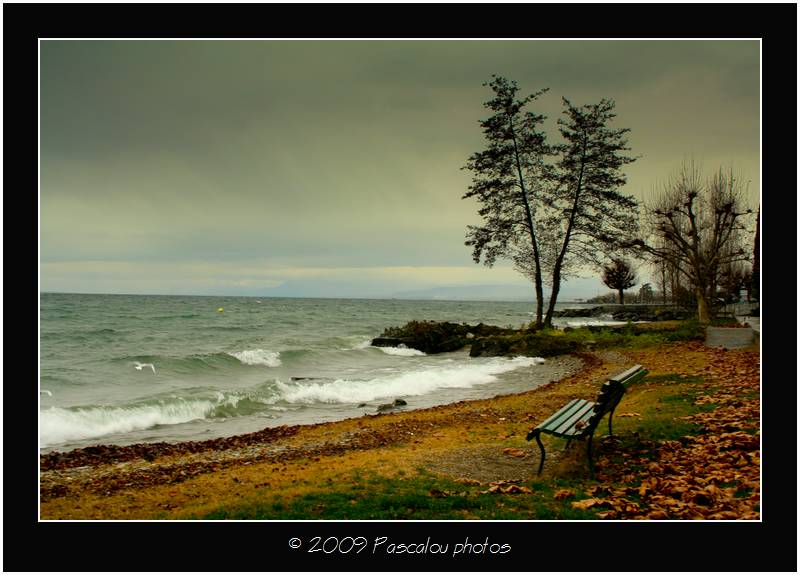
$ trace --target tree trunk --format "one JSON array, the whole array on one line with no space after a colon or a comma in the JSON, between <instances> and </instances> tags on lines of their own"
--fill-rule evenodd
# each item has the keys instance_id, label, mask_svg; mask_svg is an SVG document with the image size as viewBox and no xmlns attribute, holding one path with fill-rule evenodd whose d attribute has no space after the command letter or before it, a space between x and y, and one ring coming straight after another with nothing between
<instances>
[{"instance_id":1,"label":"tree trunk","mask_svg":"<svg viewBox=\"0 0 800 575\"><path fill-rule=\"evenodd\" d=\"M620 305L624 305L624 292L623 288L618 290L619 294L619 301Z\"/></svg>"},{"instance_id":2,"label":"tree trunk","mask_svg":"<svg viewBox=\"0 0 800 575\"><path fill-rule=\"evenodd\" d=\"M530 206L525 186L525 181L522 170L522 166L513 123L513 117L509 114L509 123L510 131L514 148L514 154L518 175L521 197L525 210L527 224L530 236L534 259L534 266L536 297L537 301L535 326L537 330L542 327L543 299L543 287L539 250Z\"/></svg>"},{"instance_id":3,"label":"tree trunk","mask_svg":"<svg viewBox=\"0 0 800 575\"><path fill-rule=\"evenodd\" d=\"M536 284L536 316L535 327L538 329L542 327L543 315L543 304L544 300L542 284L541 278Z\"/></svg>"},{"instance_id":4,"label":"tree trunk","mask_svg":"<svg viewBox=\"0 0 800 575\"><path fill-rule=\"evenodd\" d=\"M698 320L701 325L706 325L710 324L710 315L707 295L701 287L695 287L695 294L697 299L698 313Z\"/></svg>"},{"instance_id":5,"label":"tree trunk","mask_svg":"<svg viewBox=\"0 0 800 575\"><path fill-rule=\"evenodd\" d=\"M567 250L571 237L572 230L577 212L578 203L581 196L584 172L586 163L586 151L587 143L584 137L580 171L577 183L576 190L570 215L561 250L555 261L553 275L552 289L547 311L544 322L545 326L552 327L552 318L558 294L560 290L560 272Z\"/></svg>"},{"instance_id":6,"label":"tree trunk","mask_svg":"<svg viewBox=\"0 0 800 575\"><path fill-rule=\"evenodd\" d=\"M552 327L552 318L556 301L560 290L560 267L557 263L553 275L552 289L551 292L548 307L544 321L544 325L548 327Z\"/></svg>"},{"instance_id":7,"label":"tree trunk","mask_svg":"<svg viewBox=\"0 0 800 575\"><path fill-rule=\"evenodd\" d=\"M752 299L755 301L760 301L760 204L757 214L756 230L754 242L754 246L752 272L752 278L750 286L748 286L748 301L750 301L752 291Z\"/></svg>"}]
</instances>

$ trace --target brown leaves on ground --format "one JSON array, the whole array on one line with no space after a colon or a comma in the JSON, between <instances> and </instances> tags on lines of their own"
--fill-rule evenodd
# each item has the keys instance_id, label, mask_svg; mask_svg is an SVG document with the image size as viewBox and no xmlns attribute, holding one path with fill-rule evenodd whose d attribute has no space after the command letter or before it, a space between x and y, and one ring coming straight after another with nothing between
<instances>
[{"instance_id":1,"label":"brown leaves on ground","mask_svg":"<svg viewBox=\"0 0 800 575\"><path fill-rule=\"evenodd\" d=\"M694 404L717 406L712 410L680 419L702 426L704 434L683 437L678 441L642 442L622 455L620 463L612 464L605 457L601 463L602 472L597 476L605 482L586 491L591 498L572 502L572 507L579 509L603 508L596 517L605 519L760 519L760 448L759 355L753 351L726 352L694 344L682 344L676 347L688 348L682 356L693 353L702 355L706 363L684 362L691 375L703 374L703 393ZM660 362L658 357L642 357L641 361L654 373L678 353L659 355L668 360ZM686 369L681 370L671 366L664 371L686 374Z\"/></svg>"},{"instance_id":2,"label":"brown leaves on ground","mask_svg":"<svg viewBox=\"0 0 800 575\"><path fill-rule=\"evenodd\" d=\"M483 494L532 494L533 490L526 486L518 485L522 480L502 480L489 483L489 488L478 493ZM434 488L429 491L430 496L436 498L440 498L457 495L462 496L469 496L470 492L456 492ZM468 485L480 485L481 483L470 479L460 478L456 482Z\"/></svg>"},{"instance_id":3,"label":"brown leaves on ground","mask_svg":"<svg viewBox=\"0 0 800 575\"><path fill-rule=\"evenodd\" d=\"M475 479L463 477L462 477L455 479L454 482L465 485L470 485L472 486L481 485L480 481Z\"/></svg>"},{"instance_id":4,"label":"brown leaves on ground","mask_svg":"<svg viewBox=\"0 0 800 575\"><path fill-rule=\"evenodd\" d=\"M521 494L519 493L529 494L533 493L533 490L525 486L516 485L521 481L519 480L504 480L500 481L489 483L489 489L479 492L482 494Z\"/></svg>"},{"instance_id":5,"label":"brown leaves on ground","mask_svg":"<svg viewBox=\"0 0 800 575\"><path fill-rule=\"evenodd\" d=\"M528 454L525 450L516 448L509 448L511 447L503 449L503 453L511 456L516 457L523 458L528 456Z\"/></svg>"}]
</instances>

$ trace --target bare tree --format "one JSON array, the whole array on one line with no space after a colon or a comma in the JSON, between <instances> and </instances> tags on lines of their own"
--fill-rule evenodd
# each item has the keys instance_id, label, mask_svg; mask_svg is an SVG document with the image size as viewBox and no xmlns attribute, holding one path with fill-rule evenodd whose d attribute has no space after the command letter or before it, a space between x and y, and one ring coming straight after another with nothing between
<instances>
[{"instance_id":1,"label":"bare tree","mask_svg":"<svg viewBox=\"0 0 800 575\"><path fill-rule=\"evenodd\" d=\"M760 299L760 204L759 206L756 218L756 231L754 241L753 260L751 280L750 284L748 287L748 300L759 301Z\"/></svg>"},{"instance_id":2,"label":"bare tree","mask_svg":"<svg viewBox=\"0 0 800 575\"><path fill-rule=\"evenodd\" d=\"M639 238L632 244L657 259L668 262L688 279L695 296L699 322L709 324L711 317L711 306L722 271L736 262L748 260L748 256L742 246L743 235L746 230L745 217L753 212L743 206L742 185L731 172L725 173L722 169L704 181L699 167L692 160L683 163L677 173L662 187L654 204L646 207L651 239Z\"/></svg>"},{"instance_id":3,"label":"bare tree","mask_svg":"<svg viewBox=\"0 0 800 575\"><path fill-rule=\"evenodd\" d=\"M601 279L606 286L617 291L619 295L619 303L624 306L624 290L632 287L637 284L638 280L629 262L622 259L618 258L603 267Z\"/></svg>"}]
</instances>

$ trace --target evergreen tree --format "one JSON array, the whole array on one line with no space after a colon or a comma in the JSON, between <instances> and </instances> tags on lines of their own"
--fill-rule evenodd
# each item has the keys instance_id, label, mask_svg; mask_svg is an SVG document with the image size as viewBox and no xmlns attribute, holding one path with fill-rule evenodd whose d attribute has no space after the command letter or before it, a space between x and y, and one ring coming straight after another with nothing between
<instances>
[{"instance_id":1,"label":"evergreen tree","mask_svg":"<svg viewBox=\"0 0 800 575\"><path fill-rule=\"evenodd\" d=\"M602 274L601 279L606 286L617 291L619 295L619 303L624 306L624 290L634 286L638 281L636 275L628 261L617 258L602 268Z\"/></svg>"},{"instance_id":2,"label":"evergreen tree","mask_svg":"<svg viewBox=\"0 0 800 575\"><path fill-rule=\"evenodd\" d=\"M544 323L550 326L561 283L563 268L570 252L578 261L599 263L598 258L604 252L620 248L638 232L637 203L633 197L621 194L618 189L627 182L621 168L636 159L622 154L628 149L625 135L630 129L612 129L607 125L617 115L613 113L615 106L614 101L603 99L600 103L576 107L564 97L565 117L558 121L565 143L559 146L560 158L557 164L558 186L555 191L554 201L561 214L558 224L561 230L560 246L552 266L552 289Z\"/></svg>"},{"instance_id":3,"label":"evergreen tree","mask_svg":"<svg viewBox=\"0 0 800 575\"><path fill-rule=\"evenodd\" d=\"M533 279L536 295L536 325L541 327L543 310L542 266L537 224L537 207L542 208L538 196L543 192L552 171L544 160L552 151L545 142L545 134L538 129L546 117L523 109L532 101L544 93L545 89L518 100L518 83L493 75L493 81L484 84L493 90L495 97L483 105L494 114L480 122L487 144L487 148L472 155L464 167L473 173L472 184L463 198L475 198L480 204L478 213L483 219L483 226L468 226L466 245L473 247L473 261L492 267L498 257L511 258L522 249L531 255L530 265L523 266L523 273Z\"/></svg>"}]
</instances>

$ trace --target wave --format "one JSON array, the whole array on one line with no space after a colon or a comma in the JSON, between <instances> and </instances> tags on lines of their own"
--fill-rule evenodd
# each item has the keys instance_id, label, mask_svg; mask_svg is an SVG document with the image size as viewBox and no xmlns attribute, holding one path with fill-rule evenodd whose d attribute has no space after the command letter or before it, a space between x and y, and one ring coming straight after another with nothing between
<instances>
[{"instance_id":1,"label":"wave","mask_svg":"<svg viewBox=\"0 0 800 575\"><path fill-rule=\"evenodd\" d=\"M216 405L210 400L190 400L158 405L142 405L126 407L104 407L70 408L51 407L40 412L40 441L43 448L75 440L91 439L117 433L123 433L146 429L159 425L167 425L183 423L204 418L212 413Z\"/></svg>"},{"instance_id":2,"label":"wave","mask_svg":"<svg viewBox=\"0 0 800 575\"><path fill-rule=\"evenodd\" d=\"M150 319L157 320L161 320L184 319L189 319L201 317L208 314L192 313L184 313L186 314L168 315L164 315L154 316Z\"/></svg>"},{"instance_id":3,"label":"wave","mask_svg":"<svg viewBox=\"0 0 800 575\"><path fill-rule=\"evenodd\" d=\"M92 439L114 434L132 432L164 425L173 425L206 419L223 419L248 415L274 409L273 405L279 398L272 387L262 394L257 391L235 391L215 392L214 397L194 398L172 397L167 400L124 406L55 407L44 409L40 412L40 440L43 448L78 440Z\"/></svg>"},{"instance_id":4,"label":"wave","mask_svg":"<svg viewBox=\"0 0 800 575\"><path fill-rule=\"evenodd\" d=\"M283 364L280 359L280 352L276 352L262 349L254 349L238 352L234 352L227 354L236 358L242 363L248 365L260 365L268 367L278 367Z\"/></svg>"},{"instance_id":5,"label":"wave","mask_svg":"<svg viewBox=\"0 0 800 575\"><path fill-rule=\"evenodd\" d=\"M400 356L425 356L426 354L419 350L407 347L402 344L397 347L380 347L376 348L384 353L389 355Z\"/></svg>"},{"instance_id":6,"label":"wave","mask_svg":"<svg viewBox=\"0 0 800 575\"><path fill-rule=\"evenodd\" d=\"M544 363L542 358L520 357L512 359L493 359L487 362L459 364L433 367L367 380L352 380L340 379L330 382L276 383L283 400L292 403L309 404L318 403L358 403L391 397L423 395L439 389L454 388L468 388L489 383L496 380L497 375L523 367Z\"/></svg>"},{"instance_id":7,"label":"wave","mask_svg":"<svg viewBox=\"0 0 800 575\"><path fill-rule=\"evenodd\" d=\"M211 372L246 366L259 366L276 367L281 365L280 352L275 352L259 349L252 349L239 352L225 352L177 357L157 355L144 355L117 357L111 360L114 363L126 365L133 369L137 366L152 364L156 370L184 374Z\"/></svg>"}]
</instances>

